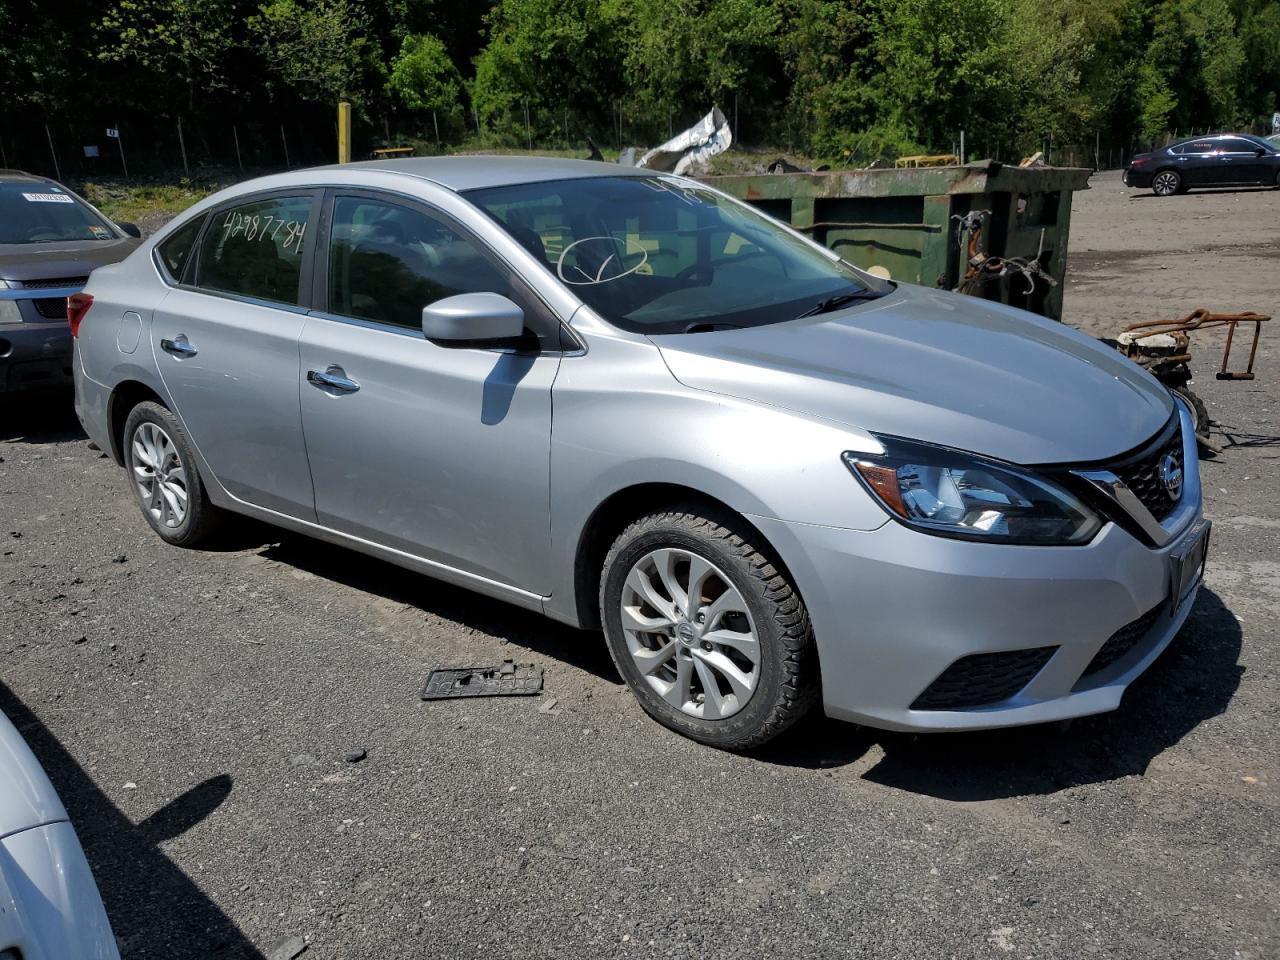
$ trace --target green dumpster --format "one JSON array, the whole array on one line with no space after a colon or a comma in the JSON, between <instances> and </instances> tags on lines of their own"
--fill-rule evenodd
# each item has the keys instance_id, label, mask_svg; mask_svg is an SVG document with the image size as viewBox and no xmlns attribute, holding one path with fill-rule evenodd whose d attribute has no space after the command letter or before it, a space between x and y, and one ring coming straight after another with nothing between
<instances>
[{"instance_id":1,"label":"green dumpster","mask_svg":"<svg viewBox=\"0 0 1280 960\"><path fill-rule=\"evenodd\" d=\"M864 269L880 267L894 279L947 289L965 286L965 291L1061 320L1072 192L1086 188L1090 170L1073 168L1013 167L991 160L959 166L911 169L878 169L706 177L706 182L796 227ZM970 269L969 244L973 236L971 226L980 219L981 230L976 249L988 257L1034 261L1045 276L1014 269L975 274ZM984 211L980 218L962 219L975 211Z\"/></svg>"}]
</instances>

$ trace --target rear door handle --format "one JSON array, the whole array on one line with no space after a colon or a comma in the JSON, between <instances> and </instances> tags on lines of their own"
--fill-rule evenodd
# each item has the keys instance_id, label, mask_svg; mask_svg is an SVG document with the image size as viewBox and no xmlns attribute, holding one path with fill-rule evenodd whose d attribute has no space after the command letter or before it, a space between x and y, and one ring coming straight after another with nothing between
<instances>
[{"instance_id":1,"label":"rear door handle","mask_svg":"<svg viewBox=\"0 0 1280 960\"><path fill-rule=\"evenodd\" d=\"M318 388L335 391L341 393L354 393L360 389L359 383L347 377L344 370L340 366L331 365L324 371L308 370L307 375L307 381Z\"/></svg>"},{"instance_id":2,"label":"rear door handle","mask_svg":"<svg viewBox=\"0 0 1280 960\"><path fill-rule=\"evenodd\" d=\"M163 350L178 358L187 358L195 356L198 352L197 348L189 342L185 334L180 334L172 339L160 339L160 345Z\"/></svg>"}]
</instances>

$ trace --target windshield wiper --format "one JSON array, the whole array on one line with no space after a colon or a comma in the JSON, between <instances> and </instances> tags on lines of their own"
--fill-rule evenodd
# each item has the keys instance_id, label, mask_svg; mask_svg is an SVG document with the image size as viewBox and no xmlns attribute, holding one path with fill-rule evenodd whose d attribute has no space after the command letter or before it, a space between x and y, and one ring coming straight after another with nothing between
<instances>
[{"instance_id":1,"label":"windshield wiper","mask_svg":"<svg viewBox=\"0 0 1280 960\"><path fill-rule=\"evenodd\" d=\"M848 293L835 295L819 301L811 308L798 315L795 320L831 312L856 301L876 299L879 295L866 290L855 293Z\"/></svg>"},{"instance_id":2,"label":"windshield wiper","mask_svg":"<svg viewBox=\"0 0 1280 960\"><path fill-rule=\"evenodd\" d=\"M712 321L697 321L687 325L682 332L687 333L692 333L711 332L719 330L734 329L741 329L741 325L732 323Z\"/></svg>"}]
</instances>

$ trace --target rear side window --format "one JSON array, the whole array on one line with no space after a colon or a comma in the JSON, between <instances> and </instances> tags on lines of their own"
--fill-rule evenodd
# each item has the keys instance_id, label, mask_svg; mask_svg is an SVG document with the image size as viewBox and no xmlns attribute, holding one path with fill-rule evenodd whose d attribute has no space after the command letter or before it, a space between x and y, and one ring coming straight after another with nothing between
<instances>
[{"instance_id":1,"label":"rear side window","mask_svg":"<svg viewBox=\"0 0 1280 960\"><path fill-rule=\"evenodd\" d=\"M189 261L201 227L205 218L200 215L179 228L169 237L158 245L157 250L164 268L173 281L182 283L184 271Z\"/></svg>"},{"instance_id":2,"label":"rear side window","mask_svg":"<svg viewBox=\"0 0 1280 960\"><path fill-rule=\"evenodd\" d=\"M306 231L313 203L312 197L282 197L248 203L216 212L200 245L197 284L201 288L288 304L297 304L302 260L307 241Z\"/></svg>"}]
</instances>

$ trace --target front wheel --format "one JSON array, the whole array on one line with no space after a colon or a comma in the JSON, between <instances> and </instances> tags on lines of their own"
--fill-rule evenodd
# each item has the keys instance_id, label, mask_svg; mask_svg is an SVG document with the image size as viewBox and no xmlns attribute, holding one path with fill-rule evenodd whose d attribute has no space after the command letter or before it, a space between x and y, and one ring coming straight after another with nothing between
<instances>
[{"instance_id":1,"label":"front wheel","mask_svg":"<svg viewBox=\"0 0 1280 960\"><path fill-rule=\"evenodd\" d=\"M631 524L617 539L606 557L600 597L602 621L612 659L645 711L662 724L692 739L724 749L744 751L773 739L810 710L818 695L817 656L807 613L799 595L756 532L738 518L702 507L686 507L650 514Z\"/></svg>"},{"instance_id":2,"label":"front wheel","mask_svg":"<svg viewBox=\"0 0 1280 960\"><path fill-rule=\"evenodd\" d=\"M158 403L147 401L135 406L127 418L123 434L126 465L131 483L145 518L158 535L167 542L179 546L193 546L211 535L221 520L220 511L209 500L195 465L193 451L181 426L172 412Z\"/></svg>"},{"instance_id":3,"label":"front wheel","mask_svg":"<svg viewBox=\"0 0 1280 960\"><path fill-rule=\"evenodd\" d=\"M1165 197L1174 195L1182 191L1182 177L1174 170L1162 170L1155 175L1152 185L1153 192L1158 196Z\"/></svg>"}]
</instances>

